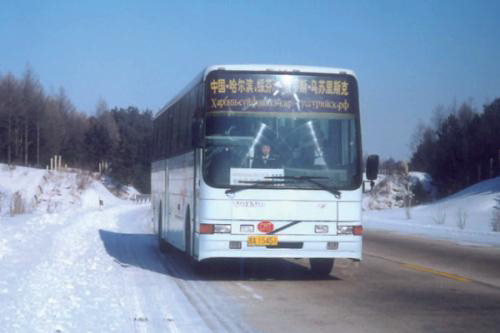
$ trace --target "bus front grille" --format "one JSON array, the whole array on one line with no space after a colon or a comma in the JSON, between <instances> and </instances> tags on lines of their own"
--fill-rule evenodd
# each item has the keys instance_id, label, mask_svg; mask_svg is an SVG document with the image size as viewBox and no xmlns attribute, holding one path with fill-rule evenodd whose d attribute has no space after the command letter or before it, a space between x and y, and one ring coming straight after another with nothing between
<instances>
[{"instance_id":1,"label":"bus front grille","mask_svg":"<svg viewBox=\"0 0 500 333\"><path fill-rule=\"evenodd\" d=\"M271 246L267 246L265 247L270 248L274 249L276 248L293 249L302 249L303 245L303 242L278 242L278 245Z\"/></svg>"}]
</instances>

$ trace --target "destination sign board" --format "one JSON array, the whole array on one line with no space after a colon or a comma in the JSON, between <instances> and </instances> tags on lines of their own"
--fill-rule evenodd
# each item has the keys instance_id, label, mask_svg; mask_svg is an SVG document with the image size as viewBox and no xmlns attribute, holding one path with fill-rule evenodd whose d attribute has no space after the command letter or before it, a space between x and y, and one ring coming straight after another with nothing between
<instances>
[{"instance_id":1,"label":"destination sign board","mask_svg":"<svg viewBox=\"0 0 500 333\"><path fill-rule=\"evenodd\" d=\"M222 71L210 72L206 80L207 112L231 111L236 112L309 112L357 113L358 107L358 91L356 79L352 75L342 74L306 75L298 74L283 74Z\"/></svg>"}]
</instances>

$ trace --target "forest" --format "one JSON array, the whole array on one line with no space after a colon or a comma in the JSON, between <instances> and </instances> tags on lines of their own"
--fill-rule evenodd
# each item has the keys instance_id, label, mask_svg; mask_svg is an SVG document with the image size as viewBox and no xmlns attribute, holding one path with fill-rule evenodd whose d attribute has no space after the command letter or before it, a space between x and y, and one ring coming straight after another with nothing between
<instances>
[{"instance_id":1,"label":"forest","mask_svg":"<svg viewBox=\"0 0 500 333\"><path fill-rule=\"evenodd\" d=\"M411 140L412 152L410 163L410 169L416 171L423 171L430 174L441 196L448 195L480 181L495 177L500 175L500 97L487 104L479 111L474 108L471 102L465 102L457 107L455 103L446 108L441 105L435 109L433 117L427 124L419 123Z\"/></svg>"},{"instance_id":2,"label":"forest","mask_svg":"<svg viewBox=\"0 0 500 333\"><path fill-rule=\"evenodd\" d=\"M93 171L98 171L99 162L107 162L108 167L107 174L121 184L131 184L144 193L150 193L150 153L153 113L149 110L141 110L132 106L124 108L116 107L110 109L102 98L96 104L95 114L89 115L77 110L61 87L55 94L47 94L33 70L28 67L20 78L8 73L0 76L0 162L11 164L45 168L50 164L50 159L55 155L61 155L63 165Z\"/></svg>"}]
</instances>

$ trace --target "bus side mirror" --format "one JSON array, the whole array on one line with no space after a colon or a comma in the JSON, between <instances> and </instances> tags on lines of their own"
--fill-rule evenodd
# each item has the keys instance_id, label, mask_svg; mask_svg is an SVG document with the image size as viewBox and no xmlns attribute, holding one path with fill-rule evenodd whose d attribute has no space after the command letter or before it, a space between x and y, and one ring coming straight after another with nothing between
<instances>
[{"instance_id":1,"label":"bus side mirror","mask_svg":"<svg viewBox=\"0 0 500 333\"><path fill-rule=\"evenodd\" d=\"M367 179L372 181L377 179L379 166L379 156L377 155L371 155L367 157L366 168L366 177Z\"/></svg>"},{"instance_id":2,"label":"bus side mirror","mask_svg":"<svg viewBox=\"0 0 500 333\"><path fill-rule=\"evenodd\" d=\"M192 122L191 126L191 140L193 148L203 148L205 147L205 143L203 129L203 120L198 118L194 118Z\"/></svg>"}]
</instances>

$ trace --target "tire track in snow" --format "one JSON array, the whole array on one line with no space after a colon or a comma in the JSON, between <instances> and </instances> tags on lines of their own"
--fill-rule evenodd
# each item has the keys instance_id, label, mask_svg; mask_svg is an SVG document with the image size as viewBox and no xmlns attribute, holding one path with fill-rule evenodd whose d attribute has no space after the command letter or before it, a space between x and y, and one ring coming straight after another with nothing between
<instances>
[{"instance_id":1,"label":"tire track in snow","mask_svg":"<svg viewBox=\"0 0 500 333\"><path fill-rule=\"evenodd\" d=\"M171 275L179 277L175 281L198 312L213 332L238 332L249 333L255 331L249 328L235 310L234 304L228 303L229 298L224 298L224 293L216 289L215 285L201 280L191 272L185 269L185 265L180 265L176 259L168 254L163 262L166 269Z\"/></svg>"}]
</instances>

